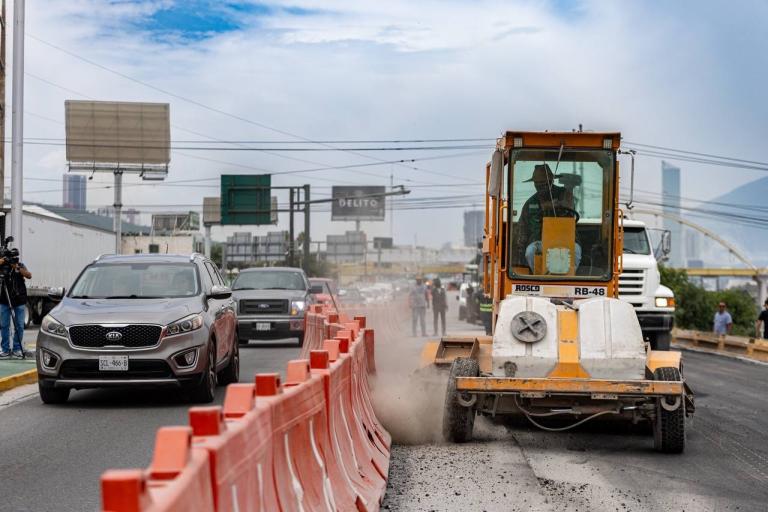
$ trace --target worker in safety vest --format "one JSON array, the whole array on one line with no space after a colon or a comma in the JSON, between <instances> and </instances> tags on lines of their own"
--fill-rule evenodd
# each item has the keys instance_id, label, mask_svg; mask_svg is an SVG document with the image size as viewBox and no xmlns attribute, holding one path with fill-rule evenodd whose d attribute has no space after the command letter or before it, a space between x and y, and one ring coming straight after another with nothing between
<instances>
[{"instance_id":1,"label":"worker in safety vest","mask_svg":"<svg viewBox=\"0 0 768 512\"><path fill-rule=\"evenodd\" d=\"M480 300L479 306L480 312L480 317L483 323L485 330L486 335L492 335L492 319L493 301L489 294L483 294Z\"/></svg>"}]
</instances>

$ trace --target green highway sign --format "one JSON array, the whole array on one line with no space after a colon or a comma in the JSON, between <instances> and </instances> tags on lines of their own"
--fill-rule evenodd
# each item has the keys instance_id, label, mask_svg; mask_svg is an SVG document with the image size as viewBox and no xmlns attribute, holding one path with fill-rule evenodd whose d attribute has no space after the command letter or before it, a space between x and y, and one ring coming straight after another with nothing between
<instances>
[{"instance_id":1,"label":"green highway sign","mask_svg":"<svg viewBox=\"0 0 768 512\"><path fill-rule=\"evenodd\" d=\"M265 225L273 223L271 193L271 175L221 175L221 225Z\"/></svg>"}]
</instances>

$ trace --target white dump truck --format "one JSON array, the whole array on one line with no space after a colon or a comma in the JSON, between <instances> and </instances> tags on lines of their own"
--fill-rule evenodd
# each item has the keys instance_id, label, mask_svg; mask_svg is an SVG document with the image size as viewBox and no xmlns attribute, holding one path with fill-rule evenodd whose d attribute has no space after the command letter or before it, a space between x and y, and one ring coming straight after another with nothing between
<instances>
[{"instance_id":1,"label":"white dump truck","mask_svg":"<svg viewBox=\"0 0 768 512\"><path fill-rule=\"evenodd\" d=\"M645 223L639 220L623 219L624 237L623 270L619 278L619 298L634 305L644 338L649 341L654 350L669 350L671 334L674 323L675 299L672 290L660 284L657 255L660 259L669 253L669 233L664 232L655 251Z\"/></svg>"}]
</instances>

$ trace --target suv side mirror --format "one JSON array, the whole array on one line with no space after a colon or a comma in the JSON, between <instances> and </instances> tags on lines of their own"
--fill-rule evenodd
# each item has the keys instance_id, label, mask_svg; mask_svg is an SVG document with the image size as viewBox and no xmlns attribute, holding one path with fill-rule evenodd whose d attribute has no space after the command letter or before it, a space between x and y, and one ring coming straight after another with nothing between
<instances>
[{"instance_id":1,"label":"suv side mirror","mask_svg":"<svg viewBox=\"0 0 768 512\"><path fill-rule=\"evenodd\" d=\"M324 290L322 285L312 285L314 286L310 286L309 293L313 295L322 294Z\"/></svg>"},{"instance_id":2,"label":"suv side mirror","mask_svg":"<svg viewBox=\"0 0 768 512\"><path fill-rule=\"evenodd\" d=\"M53 287L48 289L48 297L53 301L58 302L62 300L65 294L66 290L64 287Z\"/></svg>"},{"instance_id":3,"label":"suv side mirror","mask_svg":"<svg viewBox=\"0 0 768 512\"><path fill-rule=\"evenodd\" d=\"M232 295L232 291L229 287L218 285L213 285L210 292L207 296L208 299L216 299L218 300L230 298Z\"/></svg>"}]
</instances>

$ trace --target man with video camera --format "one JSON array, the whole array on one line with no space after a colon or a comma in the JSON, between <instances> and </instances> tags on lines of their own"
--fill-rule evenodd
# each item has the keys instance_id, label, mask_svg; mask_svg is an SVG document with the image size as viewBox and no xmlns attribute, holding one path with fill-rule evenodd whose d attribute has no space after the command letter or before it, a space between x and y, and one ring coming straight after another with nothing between
<instances>
[{"instance_id":1,"label":"man with video camera","mask_svg":"<svg viewBox=\"0 0 768 512\"><path fill-rule=\"evenodd\" d=\"M20 359L24 358L23 346L22 342L25 324L25 307L27 300L27 293L25 279L31 279L32 275L23 263L19 261L19 251L15 248L7 251L7 255L0 259L0 273L4 274L3 284L4 290L0 288L0 359ZM13 351L10 350L10 325L13 317L14 323Z\"/></svg>"}]
</instances>

